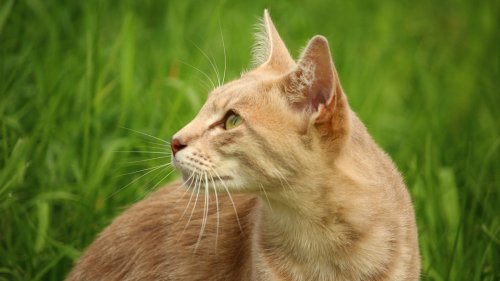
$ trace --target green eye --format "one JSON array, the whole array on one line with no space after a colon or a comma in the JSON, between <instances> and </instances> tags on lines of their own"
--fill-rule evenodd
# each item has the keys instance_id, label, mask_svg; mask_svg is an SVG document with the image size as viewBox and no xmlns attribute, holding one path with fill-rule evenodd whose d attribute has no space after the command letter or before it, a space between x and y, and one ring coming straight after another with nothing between
<instances>
[{"instance_id":1,"label":"green eye","mask_svg":"<svg viewBox=\"0 0 500 281\"><path fill-rule=\"evenodd\" d=\"M224 125L224 129L228 130L236 127L240 125L242 122L243 121L241 117L235 113L234 112L230 112L227 116Z\"/></svg>"}]
</instances>

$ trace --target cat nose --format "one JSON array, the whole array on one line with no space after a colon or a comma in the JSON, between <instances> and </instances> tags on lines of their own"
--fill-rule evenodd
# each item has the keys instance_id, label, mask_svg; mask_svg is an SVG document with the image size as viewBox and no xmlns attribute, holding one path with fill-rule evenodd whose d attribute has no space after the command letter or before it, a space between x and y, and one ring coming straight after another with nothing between
<instances>
[{"instance_id":1,"label":"cat nose","mask_svg":"<svg viewBox=\"0 0 500 281\"><path fill-rule=\"evenodd\" d=\"M178 138L173 138L171 142L171 149L173 153L173 155L174 157L176 153L186 147L187 145L182 143Z\"/></svg>"}]
</instances>

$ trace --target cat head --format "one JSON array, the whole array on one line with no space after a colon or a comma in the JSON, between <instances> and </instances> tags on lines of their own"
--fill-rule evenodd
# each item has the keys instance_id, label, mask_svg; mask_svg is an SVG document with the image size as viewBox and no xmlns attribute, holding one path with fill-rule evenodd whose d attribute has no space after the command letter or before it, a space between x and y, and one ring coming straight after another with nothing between
<instances>
[{"instance_id":1,"label":"cat head","mask_svg":"<svg viewBox=\"0 0 500 281\"><path fill-rule=\"evenodd\" d=\"M237 79L215 89L209 94L205 103L195 118L187 125L174 135L171 142L174 166L181 172L186 186L235 191L259 191L264 189L269 193L285 190L287 186L311 180L332 163L341 151L349 134L349 109L333 64L327 40L321 36L315 36L308 43L298 61L293 60L266 10L262 22L262 31L253 55L258 66Z\"/></svg>"}]
</instances>

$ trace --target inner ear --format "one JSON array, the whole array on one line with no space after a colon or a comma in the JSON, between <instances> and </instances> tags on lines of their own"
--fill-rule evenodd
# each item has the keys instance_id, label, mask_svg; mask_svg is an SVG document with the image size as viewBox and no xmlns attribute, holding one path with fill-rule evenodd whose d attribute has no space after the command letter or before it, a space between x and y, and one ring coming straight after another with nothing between
<instances>
[{"instance_id":1,"label":"inner ear","mask_svg":"<svg viewBox=\"0 0 500 281\"><path fill-rule=\"evenodd\" d=\"M337 79L334 69L327 40L321 36L315 36L310 40L301 57L297 65L285 78L284 82L285 94L291 106L295 109L306 111L310 113L317 112L321 105L327 106L331 103L334 93L334 83Z\"/></svg>"}]
</instances>

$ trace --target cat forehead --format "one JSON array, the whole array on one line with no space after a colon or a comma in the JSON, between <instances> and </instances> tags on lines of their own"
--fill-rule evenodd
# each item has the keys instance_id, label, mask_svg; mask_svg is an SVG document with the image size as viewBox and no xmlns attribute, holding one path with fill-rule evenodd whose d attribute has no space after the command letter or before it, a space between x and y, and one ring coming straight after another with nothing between
<instances>
[{"instance_id":1,"label":"cat forehead","mask_svg":"<svg viewBox=\"0 0 500 281\"><path fill-rule=\"evenodd\" d=\"M266 81L255 76L247 76L234 81L233 81L215 89L210 93L206 102L206 111L215 112L230 108L249 106L268 92L272 85L269 81Z\"/></svg>"}]
</instances>

